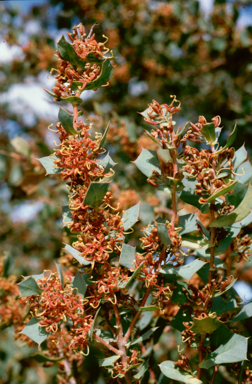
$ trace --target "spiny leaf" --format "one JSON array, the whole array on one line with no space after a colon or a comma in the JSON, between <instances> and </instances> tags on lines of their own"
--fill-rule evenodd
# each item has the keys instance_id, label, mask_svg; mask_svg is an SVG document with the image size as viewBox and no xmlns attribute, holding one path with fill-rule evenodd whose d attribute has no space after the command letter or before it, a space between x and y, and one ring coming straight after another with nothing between
<instances>
[{"instance_id":1,"label":"spiny leaf","mask_svg":"<svg viewBox=\"0 0 252 384\"><path fill-rule=\"evenodd\" d=\"M252 207L252 186L250 185L249 184L246 194L244 198L238 207L232 212L224 216L222 216L214 221L208 226L212 227L217 227L217 228L229 226L244 219L250 212Z\"/></svg>"},{"instance_id":2,"label":"spiny leaf","mask_svg":"<svg viewBox=\"0 0 252 384\"><path fill-rule=\"evenodd\" d=\"M137 159L133 162L137 167L145 176L149 177L153 174L152 173L153 170L161 174L161 172L159 168L159 162L157 154L157 152L152 150L142 149L141 153L140 154Z\"/></svg>"},{"instance_id":3,"label":"spiny leaf","mask_svg":"<svg viewBox=\"0 0 252 384\"><path fill-rule=\"evenodd\" d=\"M213 123L208 123L203 126L203 127L200 131L205 137L207 140L211 145L215 143L216 139L215 131L215 127Z\"/></svg>"},{"instance_id":4,"label":"spiny leaf","mask_svg":"<svg viewBox=\"0 0 252 384\"><path fill-rule=\"evenodd\" d=\"M33 295L40 295L43 291L38 285L34 278L30 277L18 284L20 291L21 296L23 297L27 297Z\"/></svg>"},{"instance_id":5,"label":"spiny leaf","mask_svg":"<svg viewBox=\"0 0 252 384\"><path fill-rule=\"evenodd\" d=\"M72 116L64 110L61 108L60 108L58 116L59 121L67 133L71 134L72 135L76 135L77 133L73 127L73 116Z\"/></svg>"},{"instance_id":6,"label":"spiny leaf","mask_svg":"<svg viewBox=\"0 0 252 384\"><path fill-rule=\"evenodd\" d=\"M83 258L85 257L82 257L78 251L71 246L67 244L65 246L65 250L71 254L81 265L87 265L91 264L91 261L88 261Z\"/></svg>"},{"instance_id":7,"label":"spiny leaf","mask_svg":"<svg viewBox=\"0 0 252 384\"><path fill-rule=\"evenodd\" d=\"M128 346L132 346L136 344L142 343L145 340L149 339L150 337L159 327L155 327L151 328L147 331L141 336L134 340L129 342L129 343L125 344Z\"/></svg>"},{"instance_id":8,"label":"spiny leaf","mask_svg":"<svg viewBox=\"0 0 252 384\"><path fill-rule=\"evenodd\" d=\"M62 288L64 288L64 282L63 273L60 265L56 262L55 262L57 270L60 280Z\"/></svg>"},{"instance_id":9,"label":"spiny leaf","mask_svg":"<svg viewBox=\"0 0 252 384\"><path fill-rule=\"evenodd\" d=\"M64 36L63 35L57 44L58 46L58 50L62 58L67 61L71 63L74 67L78 67L79 69L84 70L85 69L86 61L82 60L77 54L74 49L72 45L66 41Z\"/></svg>"},{"instance_id":10,"label":"spiny leaf","mask_svg":"<svg viewBox=\"0 0 252 384\"><path fill-rule=\"evenodd\" d=\"M103 148L103 146L105 142L107 134L109 127L110 121L107 125L107 126L101 140L99 145L99 149Z\"/></svg>"},{"instance_id":11,"label":"spiny leaf","mask_svg":"<svg viewBox=\"0 0 252 384\"><path fill-rule=\"evenodd\" d=\"M237 125L237 121L235 124L235 126L232 132L228 137L228 139L226 145L222 148L221 148L216 152L214 153L216 154L220 153L231 146L235 140L237 133L237 128L236 130Z\"/></svg>"},{"instance_id":12,"label":"spiny leaf","mask_svg":"<svg viewBox=\"0 0 252 384\"><path fill-rule=\"evenodd\" d=\"M166 246L171 244L171 240L169 235L168 230L165 224L163 223L157 223L157 227L158 235L162 243Z\"/></svg>"},{"instance_id":13,"label":"spiny leaf","mask_svg":"<svg viewBox=\"0 0 252 384\"><path fill-rule=\"evenodd\" d=\"M179 216L179 221L178 226L181 227L182 227L182 231L179 232L180 235L192 232L197 230L198 229L197 222L197 216L194 212L193 214L189 214L181 216Z\"/></svg>"},{"instance_id":14,"label":"spiny leaf","mask_svg":"<svg viewBox=\"0 0 252 384\"><path fill-rule=\"evenodd\" d=\"M252 317L252 303L250 303L248 304L243 306L243 307L239 313L231 320L232 322L241 321L246 319Z\"/></svg>"},{"instance_id":15,"label":"spiny leaf","mask_svg":"<svg viewBox=\"0 0 252 384\"><path fill-rule=\"evenodd\" d=\"M142 378L144 374L148 369L149 365L148 361L145 361L143 365L141 365L140 369L139 367L138 373L133 376L136 380L138 380Z\"/></svg>"},{"instance_id":16,"label":"spiny leaf","mask_svg":"<svg viewBox=\"0 0 252 384\"><path fill-rule=\"evenodd\" d=\"M109 172L112 167L116 164L112 159L108 153L102 160L101 159L100 165L104 167L104 169L105 173Z\"/></svg>"},{"instance_id":17,"label":"spiny leaf","mask_svg":"<svg viewBox=\"0 0 252 384\"><path fill-rule=\"evenodd\" d=\"M224 188L222 187L216 190L215 190L214 194L209 197L206 201L206 203L209 203L217 198L217 197L222 196L226 194L232 190L238 181L237 179L236 181L232 181L228 186Z\"/></svg>"},{"instance_id":18,"label":"spiny leaf","mask_svg":"<svg viewBox=\"0 0 252 384\"><path fill-rule=\"evenodd\" d=\"M103 64L102 66L100 75L93 81L87 84L85 88L85 90L94 90L104 85L108 82L112 75L113 71L113 67L110 61L110 60L107 59Z\"/></svg>"},{"instance_id":19,"label":"spiny leaf","mask_svg":"<svg viewBox=\"0 0 252 384\"><path fill-rule=\"evenodd\" d=\"M63 226L65 226L70 222L73 220L71 214L71 209L70 211L69 206L63 206L62 208L63 222Z\"/></svg>"},{"instance_id":20,"label":"spiny leaf","mask_svg":"<svg viewBox=\"0 0 252 384\"><path fill-rule=\"evenodd\" d=\"M32 318L22 331L21 334L28 336L28 337L39 345L50 335L48 334L50 333L46 332L45 327L41 327L39 324L39 319Z\"/></svg>"},{"instance_id":21,"label":"spiny leaf","mask_svg":"<svg viewBox=\"0 0 252 384\"><path fill-rule=\"evenodd\" d=\"M171 361L163 361L159 366L161 370L162 373L167 377L173 380L179 381L188 384L202 384L202 381L195 378L194 376L187 372L175 366L173 362Z\"/></svg>"},{"instance_id":22,"label":"spiny leaf","mask_svg":"<svg viewBox=\"0 0 252 384\"><path fill-rule=\"evenodd\" d=\"M123 244L121 252L119 261L120 265L121 265L129 269L133 269L134 268L134 264L135 258L136 248L131 246L127 244Z\"/></svg>"},{"instance_id":23,"label":"spiny leaf","mask_svg":"<svg viewBox=\"0 0 252 384\"><path fill-rule=\"evenodd\" d=\"M199 366L202 368L208 369L213 366L222 364L231 363L242 361L247 359L247 352L248 340L244 337L237 334L231 334L228 339L224 342L222 341L221 345L213 352L209 354L207 360L202 362Z\"/></svg>"},{"instance_id":24,"label":"spiny leaf","mask_svg":"<svg viewBox=\"0 0 252 384\"><path fill-rule=\"evenodd\" d=\"M122 219L122 220L124 223L124 231L126 231L134 225L138 220L139 219L140 203L137 204L127 210L123 212Z\"/></svg>"},{"instance_id":25,"label":"spiny leaf","mask_svg":"<svg viewBox=\"0 0 252 384\"><path fill-rule=\"evenodd\" d=\"M79 272L77 271L74 278L72 282L72 287L73 289L76 288L77 294L81 295L82 298L84 298L86 291L87 288L85 280Z\"/></svg>"},{"instance_id":26,"label":"spiny leaf","mask_svg":"<svg viewBox=\"0 0 252 384\"><path fill-rule=\"evenodd\" d=\"M120 358L120 355L115 355L111 356L107 358L103 359L99 359L99 366L105 367L109 366L113 366L116 361Z\"/></svg>"},{"instance_id":27,"label":"spiny leaf","mask_svg":"<svg viewBox=\"0 0 252 384\"><path fill-rule=\"evenodd\" d=\"M214 332L217 328L223 324L224 323L220 322L216 314L202 318L194 318L193 320L193 324L190 329L192 331L198 334L205 334Z\"/></svg>"},{"instance_id":28,"label":"spiny leaf","mask_svg":"<svg viewBox=\"0 0 252 384\"><path fill-rule=\"evenodd\" d=\"M57 158L57 156L55 155L50 155L52 156L48 156L38 159L44 168L45 168L47 176L49 174L59 174L62 170L62 168L57 167L54 162Z\"/></svg>"},{"instance_id":29,"label":"spiny leaf","mask_svg":"<svg viewBox=\"0 0 252 384\"><path fill-rule=\"evenodd\" d=\"M88 205L94 208L96 208L100 206L106 193L107 193L109 185L109 183L105 182L93 182L90 184L83 202L86 205Z\"/></svg>"}]
</instances>

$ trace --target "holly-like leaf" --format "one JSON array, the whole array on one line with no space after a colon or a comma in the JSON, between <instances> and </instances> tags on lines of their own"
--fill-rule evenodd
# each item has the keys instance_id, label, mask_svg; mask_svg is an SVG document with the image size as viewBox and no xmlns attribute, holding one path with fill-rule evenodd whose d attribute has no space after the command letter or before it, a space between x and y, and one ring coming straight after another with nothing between
<instances>
[{"instance_id":1,"label":"holly-like leaf","mask_svg":"<svg viewBox=\"0 0 252 384\"><path fill-rule=\"evenodd\" d=\"M237 150L235 152L234 158L232 159L233 165L233 169L236 170L247 158L247 152L244 146L244 145Z\"/></svg>"},{"instance_id":2,"label":"holly-like leaf","mask_svg":"<svg viewBox=\"0 0 252 384\"><path fill-rule=\"evenodd\" d=\"M163 223L157 223L157 227L158 235L162 243L166 246L171 244L171 240L169 234L168 235L168 230L165 224Z\"/></svg>"},{"instance_id":3,"label":"holly-like leaf","mask_svg":"<svg viewBox=\"0 0 252 384\"><path fill-rule=\"evenodd\" d=\"M108 173L112 167L116 164L112 159L109 154L105 154L107 155L101 160L100 165L104 167L105 173Z\"/></svg>"},{"instance_id":4,"label":"holly-like leaf","mask_svg":"<svg viewBox=\"0 0 252 384\"><path fill-rule=\"evenodd\" d=\"M69 96L65 98L62 98L53 93L49 91L44 88L43 88L47 93L56 99L56 101L62 101L69 102L73 105L80 105L83 101L80 97L74 96Z\"/></svg>"},{"instance_id":5,"label":"holly-like leaf","mask_svg":"<svg viewBox=\"0 0 252 384\"><path fill-rule=\"evenodd\" d=\"M173 319L172 318L171 324L173 327L181 332L185 329L184 325L183 324L184 322L188 322L192 320L188 308L180 308L179 310Z\"/></svg>"},{"instance_id":6,"label":"holly-like leaf","mask_svg":"<svg viewBox=\"0 0 252 384\"><path fill-rule=\"evenodd\" d=\"M81 265L86 265L84 266L91 264L91 261L88 261L83 258L85 257L82 257L78 251L71 246L67 244L66 243L65 248L66 252L70 253Z\"/></svg>"},{"instance_id":7,"label":"holly-like leaf","mask_svg":"<svg viewBox=\"0 0 252 384\"><path fill-rule=\"evenodd\" d=\"M168 266L163 267L160 271L165 274L169 274L174 273L178 276L179 276L186 280L190 280L191 277L207 263L197 259L185 265L177 268Z\"/></svg>"},{"instance_id":8,"label":"holly-like leaf","mask_svg":"<svg viewBox=\"0 0 252 384\"><path fill-rule=\"evenodd\" d=\"M39 345L50 335L48 334L50 333L46 332L45 327L41 327L39 324L39 319L32 318L22 331L21 334L28 336L28 337Z\"/></svg>"},{"instance_id":9,"label":"holly-like leaf","mask_svg":"<svg viewBox=\"0 0 252 384\"><path fill-rule=\"evenodd\" d=\"M216 154L220 153L224 150L228 148L234 143L237 133L237 123L236 121L235 126L232 132L228 137L228 139L226 145L222 148L221 148L216 152L215 152Z\"/></svg>"},{"instance_id":10,"label":"holly-like leaf","mask_svg":"<svg viewBox=\"0 0 252 384\"><path fill-rule=\"evenodd\" d=\"M162 373L167 377L173 380L174 380L188 384L202 384L202 380L197 379L191 374L179 368L174 365L174 362L168 360L163 362L159 365L160 368Z\"/></svg>"},{"instance_id":11,"label":"holly-like leaf","mask_svg":"<svg viewBox=\"0 0 252 384\"><path fill-rule=\"evenodd\" d=\"M99 149L103 148L103 146L105 142L107 134L109 127L110 121L107 125L107 126L101 140L99 145Z\"/></svg>"},{"instance_id":12,"label":"holly-like leaf","mask_svg":"<svg viewBox=\"0 0 252 384\"><path fill-rule=\"evenodd\" d=\"M85 88L85 90L94 90L104 85L108 82L112 75L113 71L113 67L109 59L108 59L106 60L105 60L102 66L100 75L93 81L87 84Z\"/></svg>"},{"instance_id":13,"label":"holly-like leaf","mask_svg":"<svg viewBox=\"0 0 252 384\"><path fill-rule=\"evenodd\" d=\"M60 265L56 262L55 262L57 270L60 280L62 288L64 288L64 282L63 273Z\"/></svg>"},{"instance_id":14,"label":"holly-like leaf","mask_svg":"<svg viewBox=\"0 0 252 384\"><path fill-rule=\"evenodd\" d=\"M238 183L245 184L249 182L247 181L250 181L252 177L252 167L249 161L245 161L236 169L236 173L235 178L236 179L240 182Z\"/></svg>"},{"instance_id":15,"label":"holly-like leaf","mask_svg":"<svg viewBox=\"0 0 252 384\"><path fill-rule=\"evenodd\" d=\"M199 366L202 368L208 369L213 366L229 363L239 362L247 359L247 352L248 340L244 337L237 334L231 334L225 342L222 341L220 346L213 352L209 354L207 360L202 362Z\"/></svg>"},{"instance_id":16,"label":"holly-like leaf","mask_svg":"<svg viewBox=\"0 0 252 384\"><path fill-rule=\"evenodd\" d=\"M127 343L126 346L129 347L127 346L132 346L136 344L142 343L145 340L149 339L150 337L159 327L154 327L152 328L151 328L142 335L136 339Z\"/></svg>"},{"instance_id":17,"label":"holly-like leaf","mask_svg":"<svg viewBox=\"0 0 252 384\"><path fill-rule=\"evenodd\" d=\"M186 214L188 215L179 216L179 221L178 226L181 227L182 227L182 231L179 232L180 236L181 235L195 231L198 229L197 222L197 216L194 212L193 214Z\"/></svg>"},{"instance_id":18,"label":"holly-like leaf","mask_svg":"<svg viewBox=\"0 0 252 384\"><path fill-rule=\"evenodd\" d=\"M218 318L216 314L214 315L213 315L201 318L194 318L193 320L193 324L190 329L191 330L196 333L199 334L205 334L214 332L217 328L223 324Z\"/></svg>"},{"instance_id":19,"label":"holly-like leaf","mask_svg":"<svg viewBox=\"0 0 252 384\"><path fill-rule=\"evenodd\" d=\"M103 359L99 359L99 366L103 367L112 366L113 366L116 361L120 358L120 355L115 355L111 356L107 358Z\"/></svg>"},{"instance_id":20,"label":"holly-like leaf","mask_svg":"<svg viewBox=\"0 0 252 384\"><path fill-rule=\"evenodd\" d=\"M137 167L145 176L149 177L153 174L152 173L153 170L161 174L161 172L159 168L159 162L157 154L157 152L152 150L143 149L138 157L134 162Z\"/></svg>"},{"instance_id":21,"label":"holly-like leaf","mask_svg":"<svg viewBox=\"0 0 252 384\"><path fill-rule=\"evenodd\" d=\"M250 303L248 304L243 306L243 307L239 313L231 320L232 322L241 321L246 319L252 317L252 303Z\"/></svg>"},{"instance_id":22,"label":"holly-like leaf","mask_svg":"<svg viewBox=\"0 0 252 384\"><path fill-rule=\"evenodd\" d=\"M121 265L129 269L134 269L134 264L135 258L136 248L131 246L127 244L123 244L121 252L119 261L120 265Z\"/></svg>"},{"instance_id":23,"label":"holly-like leaf","mask_svg":"<svg viewBox=\"0 0 252 384\"><path fill-rule=\"evenodd\" d=\"M20 291L21 296L24 297L28 297L32 295L40 295L43 291L38 285L34 278L30 277L18 284Z\"/></svg>"},{"instance_id":24,"label":"holly-like leaf","mask_svg":"<svg viewBox=\"0 0 252 384\"><path fill-rule=\"evenodd\" d=\"M217 198L217 197L222 196L223 196L232 190L238 181L239 180L233 180L228 186L224 188L222 187L215 190L214 194L211 195L206 201L206 203L209 203Z\"/></svg>"},{"instance_id":25,"label":"holly-like leaf","mask_svg":"<svg viewBox=\"0 0 252 384\"><path fill-rule=\"evenodd\" d=\"M142 262L134 272L130 278L127 282L125 286L125 288L129 288L129 287L139 273L140 273L143 266L143 264Z\"/></svg>"},{"instance_id":26,"label":"holly-like leaf","mask_svg":"<svg viewBox=\"0 0 252 384\"><path fill-rule=\"evenodd\" d=\"M252 206L252 186L250 185L249 185L246 193L244 198L238 207L232 212L224 216L222 216L214 221L208 226L213 227L217 227L217 228L229 226L233 224L234 223L239 222L245 218L250 213Z\"/></svg>"},{"instance_id":27,"label":"holly-like leaf","mask_svg":"<svg viewBox=\"0 0 252 384\"><path fill-rule=\"evenodd\" d=\"M228 232L225 237L224 239L219 242L217 247L215 250L215 255L220 255L224 253L227 249L233 240L235 238L236 238L239 233L241 229L241 223L234 223L234 224L226 228L226 229Z\"/></svg>"},{"instance_id":28,"label":"holly-like leaf","mask_svg":"<svg viewBox=\"0 0 252 384\"><path fill-rule=\"evenodd\" d=\"M72 135L76 135L77 133L73 127L73 116L71 115L61 108L60 108L58 116L59 121L67 133L71 134Z\"/></svg>"},{"instance_id":29,"label":"holly-like leaf","mask_svg":"<svg viewBox=\"0 0 252 384\"><path fill-rule=\"evenodd\" d=\"M67 224L73 220L71 214L71 209L70 211L69 206L63 206L62 208L63 222L63 226L67 226Z\"/></svg>"},{"instance_id":30,"label":"holly-like leaf","mask_svg":"<svg viewBox=\"0 0 252 384\"><path fill-rule=\"evenodd\" d=\"M81 274L77 271L74 278L72 282L72 286L73 290L75 288L77 292L77 294L81 295L82 298L84 298L86 291L87 288L85 279L83 278Z\"/></svg>"},{"instance_id":31,"label":"holly-like leaf","mask_svg":"<svg viewBox=\"0 0 252 384\"><path fill-rule=\"evenodd\" d=\"M133 376L136 380L140 380L148 369L149 365L148 361L145 361L143 365L142 364L138 371L138 373Z\"/></svg>"},{"instance_id":32,"label":"holly-like leaf","mask_svg":"<svg viewBox=\"0 0 252 384\"><path fill-rule=\"evenodd\" d=\"M96 208L100 206L106 193L107 193L109 185L109 183L105 182L93 182L90 184L83 202L86 205L88 205L94 208Z\"/></svg>"},{"instance_id":33,"label":"holly-like leaf","mask_svg":"<svg viewBox=\"0 0 252 384\"><path fill-rule=\"evenodd\" d=\"M66 41L64 36L63 35L57 44L58 46L58 50L60 54L63 59L69 62L75 67L80 68L78 69L83 70L85 69L86 61L82 60L77 54L74 49L72 45Z\"/></svg>"},{"instance_id":34,"label":"holly-like leaf","mask_svg":"<svg viewBox=\"0 0 252 384\"><path fill-rule=\"evenodd\" d=\"M59 174L62 170L62 168L57 167L54 162L57 158L57 156L55 155L50 155L52 156L48 156L38 159L44 168L45 168L47 176L49 174Z\"/></svg>"},{"instance_id":35,"label":"holly-like leaf","mask_svg":"<svg viewBox=\"0 0 252 384\"><path fill-rule=\"evenodd\" d=\"M124 231L126 231L130 228L137 222L139 218L140 205L139 203L135 205L127 210L123 212L122 219L122 220L124 224Z\"/></svg>"},{"instance_id":36,"label":"holly-like leaf","mask_svg":"<svg viewBox=\"0 0 252 384\"><path fill-rule=\"evenodd\" d=\"M204 136L207 140L210 145L212 145L214 144L216 140L215 127L213 123L208 123L203 126L203 127L200 131Z\"/></svg>"}]
</instances>

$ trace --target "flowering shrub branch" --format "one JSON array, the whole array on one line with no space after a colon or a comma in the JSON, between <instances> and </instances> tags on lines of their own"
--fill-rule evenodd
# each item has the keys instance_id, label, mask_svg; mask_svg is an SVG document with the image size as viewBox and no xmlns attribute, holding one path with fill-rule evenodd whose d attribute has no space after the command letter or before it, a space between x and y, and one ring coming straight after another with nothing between
<instances>
[{"instance_id":1,"label":"flowering shrub branch","mask_svg":"<svg viewBox=\"0 0 252 384\"><path fill-rule=\"evenodd\" d=\"M107 85L113 70L112 57L104 44L96 42L93 32L86 36L84 26L78 25L69 36L71 44L62 37L58 44L58 61L53 92L47 91L57 102L66 101L72 104L73 111L69 112L61 107L56 127L60 142L51 156L40 159L48 174L58 174L68 187L69 205L63 208L64 223L76 239L64 247L72 264L79 262L75 275L71 270L64 273L57 264L57 274L45 271L43 275L27 277L19 285L22 298L30 308L30 314L22 333L38 344L46 345L44 355L51 361L59 358L58 364L64 369L59 378L60 383L74 382L76 373L91 348L98 345L103 354L99 365L105 369L106 382L147 383L162 382L164 376L175 381L190 383L214 382L218 374L218 368L229 363L233 376L246 383L251 375L250 363L247 359L248 340L244 336L239 322L251 316L251 303L239 309L239 300L233 287L237 279L237 265L251 257L251 238L242 231L252 222L250 172L244 175L243 168L247 160L247 153L243 146L236 151L232 148L237 132L236 126L223 147L218 142L222 128L220 117L216 116L209 123L202 115L196 124L190 122L183 128L175 128L174 115L181 110L180 102L173 96L170 104L163 104L153 101L142 114L145 120L152 128L145 133L155 143L157 150L142 149L134 164L147 178L149 184L164 194L170 205L161 210L161 217L157 217L144 229L137 248L131 245L129 235L139 217L139 203L121 213L120 207L113 206L114 198L111 188L114 162L103 148L110 125L104 127L104 134L91 135L91 125L80 119L81 92ZM177 362L169 360L159 362L154 355L154 348L160 337L172 328L181 333L182 351ZM246 369L240 367L246 361Z\"/></svg>"}]
</instances>

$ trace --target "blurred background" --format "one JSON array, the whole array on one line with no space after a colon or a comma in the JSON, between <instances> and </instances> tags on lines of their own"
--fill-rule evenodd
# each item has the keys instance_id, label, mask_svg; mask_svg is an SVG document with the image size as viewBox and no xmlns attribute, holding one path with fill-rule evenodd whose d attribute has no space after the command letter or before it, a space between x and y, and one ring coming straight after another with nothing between
<instances>
[{"instance_id":1,"label":"blurred background","mask_svg":"<svg viewBox=\"0 0 252 384\"><path fill-rule=\"evenodd\" d=\"M69 235L67 229L62 227L62 206L67 204L67 190L58 177L45 177L45 172L37 159L50 154L57 140L55 133L47 129L48 125L57 123L58 106L42 89L51 90L54 83L49 71L57 66L57 60L54 54L57 41L75 25L83 23L87 31L96 22L95 32L98 41L109 39L107 45L114 52L116 65L109 86L98 90L84 92L81 108L88 119L93 123L94 131L104 131L107 122L111 120L111 129L108 135L107 148L117 164L115 180L112 189L115 195L115 202L120 202L121 209L126 209L143 199L140 216L141 225L145 225L154 218L160 203L169 204L149 186L131 162L136 159L142 147L153 149L153 144L142 134L147 127L138 113L146 109L153 98L160 103L170 103L170 95L176 95L183 105L176 124L183 126L188 120L196 122L201 114L209 120L216 115L220 115L225 129L221 138L224 143L237 119L238 131L235 148L239 148L245 142L250 156L252 147L252 0L199 0L150 1L144 0L33 0L28 1L0 1L0 8L0 197L0 246L1 256L8 256L10 272L20 280L21 275L37 274L48 268L56 269L52 261L58 258L63 265L68 265L67 257L62 252L62 244ZM8 328L0 344L0 383L28 383L47 382L55 374L54 370L45 372L27 362L30 352L27 347L15 347L12 328ZM242 275L242 281L235 287L246 302L252 298L250 287L252 262L248 264ZM136 239L140 232L136 230L134 235Z\"/></svg>"}]
</instances>

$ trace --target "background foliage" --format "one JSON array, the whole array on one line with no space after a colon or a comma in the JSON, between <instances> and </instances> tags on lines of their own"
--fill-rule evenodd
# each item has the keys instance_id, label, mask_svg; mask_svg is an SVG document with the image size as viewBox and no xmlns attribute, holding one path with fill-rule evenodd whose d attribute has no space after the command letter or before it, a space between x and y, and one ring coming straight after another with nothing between
<instances>
[{"instance_id":1,"label":"background foliage","mask_svg":"<svg viewBox=\"0 0 252 384\"><path fill-rule=\"evenodd\" d=\"M158 212L162 194L153 195L153 189L146 185L146 179L130 162L140 153L142 145L154 150L153 143L143 136L143 122L137 112L145 110L148 103L154 98L160 102L168 102L169 95L176 94L183 104L179 124L189 119L193 121L201 114L210 119L215 115L222 115L223 126L232 128L233 122L237 118L239 133L234 147L239 148L245 140L249 148L251 131L252 87L251 79L252 27L239 24L239 17L245 11L250 12L250 1L216 1L210 15L205 15L201 10L197 1L173 1L167 2L145 1L102 1L82 0L61 2L54 0L30 8L28 12L18 10L12 2L2 2L3 16L1 20L2 47L9 50L15 57L11 60L3 60L0 75L2 87L0 170L2 178L0 193L1 205L1 255L8 254L10 262L9 271L19 279L22 274L39 273L44 269L55 269L53 259L59 259L62 264L67 264L67 257L61 253L62 242L69 234L67 230L62 228L61 207L67 201L67 191L57 178L45 178L45 173L37 159L51 153L51 144L56 138L53 133L47 131L47 126L56 120L55 105L50 102L45 110L45 95L38 101L39 87L51 88L52 84L47 78L49 69L56 65L55 44L62 32L80 21L89 29L96 22L100 23L95 29L98 40L104 34L109 37L108 45L113 51L117 64L109 86L89 95L82 105L84 111L95 111L91 117L95 130L101 130L110 119L112 127L107 137L108 149L116 163L116 182L112 187L122 209L126 209L141 200L148 201L141 205L140 219L143 224L148 224ZM4 330L0 345L2 360L0 367L0 382L31 383L53 381L56 373L54 367L44 369L29 357L31 351L26 347L15 348L11 329ZM252 280L249 262L246 269L240 271L242 280L248 283ZM170 343L170 358L176 359L176 337ZM166 340L161 339L159 353L162 357L165 352ZM132 236L132 245L139 234L141 223ZM251 319L244 323L248 336ZM232 382L227 378L220 378L215 382ZM92 383L97 379L89 378Z\"/></svg>"}]
</instances>

